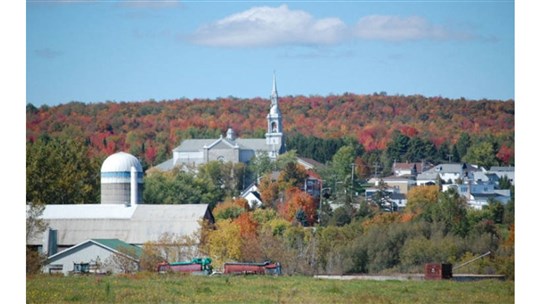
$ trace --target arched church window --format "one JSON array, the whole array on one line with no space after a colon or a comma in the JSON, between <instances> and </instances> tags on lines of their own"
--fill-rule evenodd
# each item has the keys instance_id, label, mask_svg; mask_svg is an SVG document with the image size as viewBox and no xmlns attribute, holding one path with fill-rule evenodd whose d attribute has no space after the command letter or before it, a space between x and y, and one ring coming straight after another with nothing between
<instances>
[{"instance_id":1,"label":"arched church window","mask_svg":"<svg viewBox=\"0 0 540 304\"><path fill-rule=\"evenodd\" d=\"M277 124L276 122L272 122L271 126L272 132L276 132L277 130Z\"/></svg>"}]
</instances>

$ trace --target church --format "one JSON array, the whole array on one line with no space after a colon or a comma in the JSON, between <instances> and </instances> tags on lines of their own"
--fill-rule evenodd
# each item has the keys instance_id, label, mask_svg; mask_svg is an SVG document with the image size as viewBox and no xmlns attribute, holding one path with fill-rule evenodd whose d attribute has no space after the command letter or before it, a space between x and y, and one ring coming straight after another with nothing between
<instances>
[{"instance_id":1,"label":"church","mask_svg":"<svg viewBox=\"0 0 540 304\"><path fill-rule=\"evenodd\" d=\"M275 160L278 156L286 151L282 117L279 107L276 79L274 74L272 90L270 98L271 103L269 112L267 116L267 131L264 138L237 138L234 130L229 128L225 136L221 136L217 139L187 139L181 142L181 144L173 150L173 158L172 158L154 167L160 170L168 171L178 166L193 166L193 167L213 161L217 161L239 163L237 162L247 163L259 153L267 153L271 160Z\"/></svg>"}]
</instances>

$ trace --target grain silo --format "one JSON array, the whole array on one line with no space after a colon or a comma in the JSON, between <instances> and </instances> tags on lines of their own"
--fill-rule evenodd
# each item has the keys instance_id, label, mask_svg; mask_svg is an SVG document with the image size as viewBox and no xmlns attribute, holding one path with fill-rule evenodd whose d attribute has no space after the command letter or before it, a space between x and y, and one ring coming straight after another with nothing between
<instances>
[{"instance_id":1,"label":"grain silo","mask_svg":"<svg viewBox=\"0 0 540 304\"><path fill-rule=\"evenodd\" d=\"M143 172L141 164L136 157L128 153L122 152L118 152L108 157L103 163L101 170L101 204L118 204L133 205L142 203L143 177Z\"/></svg>"}]
</instances>

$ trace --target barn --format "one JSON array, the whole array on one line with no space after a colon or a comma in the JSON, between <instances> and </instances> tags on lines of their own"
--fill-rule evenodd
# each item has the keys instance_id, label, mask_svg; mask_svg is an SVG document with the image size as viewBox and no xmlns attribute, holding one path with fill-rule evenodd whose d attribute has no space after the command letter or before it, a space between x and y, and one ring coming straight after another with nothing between
<instances>
[{"instance_id":1,"label":"barn","mask_svg":"<svg viewBox=\"0 0 540 304\"><path fill-rule=\"evenodd\" d=\"M202 221L215 222L208 204L181 204L169 205L141 203L140 197L142 186L142 170L139 161L132 155L122 152L118 152L108 157L104 162L101 169L101 192L102 199L100 204L77 204L69 205L47 204L40 218L47 223L48 229L43 232L32 236L27 242L27 246L34 248L48 257L47 265L43 270L47 272L58 271L59 266L50 268L52 264L62 264L62 272L67 273L77 266L54 262L58 259L64 259L65 254L74 255L81 258L80 264L89 264L97 258L96 252L106 250L113 253L116 248L110 244L117 244L121 242L140 249L144 243L157 240L166 233L181 237L194 235L201 227ZM103 243L95 240L117 240L114 242L106 241L110 246L104 247Z\"/></svg>"},{"instance_id":2,"label":"barn","mask_svg":"<svg viewBox=\"0 0 540 304\"><path fill-rule=\"evenodd\" d=\"M44 272L52 273L75 274L96 273L94 274L105 273L118 273L125 272L129 270L137 270L140 256L142 252L141 248L126 243L117 239L90 239L74 246L50 256L47 261L47 264L44 268Z\"/></svg>"}]
</instances>

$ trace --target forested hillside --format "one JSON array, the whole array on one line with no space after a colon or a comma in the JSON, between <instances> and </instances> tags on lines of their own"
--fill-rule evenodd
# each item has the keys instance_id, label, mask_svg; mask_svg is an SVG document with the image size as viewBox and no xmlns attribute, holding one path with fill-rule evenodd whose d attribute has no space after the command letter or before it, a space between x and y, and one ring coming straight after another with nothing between
<instances>
[{"instance_id":1,"label":"forested hillside","mask_svg":"<svg viewBox=\"0 0 540 304\"><path fill-rule=\"evenodd\" d=\"M148 171L144 178L143 201L147 204L210 204L217 226L204 228L200 235L200 249L218 265L226 261L281 261L285 274L421 272L425 263L439 261L461 264L489 251L491 256L465 271L475 273L499 273L514 279L514 189L508 183L505 189L511 189L512 198L506 205L494 200L483 210L468 208L466 200L455 191L440 192L439 186L416 187L407 194L407 208L398 212L384 208L385 195L378 193L370 203L360 194L365 182L374 173L390 173L393 161L425 161L433 163L463 161L483 166L514 165L514 101L473 101L411 96L359 95L346 94L341 96L283 97L280 102L289 151L279 156L274 164L265 153L256 157L250 164L210 162L199 167L197 172L186 172L176 169L169 172ZM84 104L75 102L53 107L27 105L26 186L27 202L34 205L96 203L100 201L100 167L106 156L118 151L125 151L139 157L145 169L171 157L171 150L187 138L217 138L232 126L241 137L265 137L269 100L228 98L216 100L187 100ZM328 201L320 203L304 191L307 172L296 161L296 155L309 157L328 164L317 173L334 189L322 196ZM263 207L252 208L246 199L234 199L257 176L262 177L258 184ZM164 257L148 254L145 269L153 269ZM144 244L146 249L165 243L170 250L170 240ZM280 171L278 179L273 179L271 171ZM332 210L329 201L341 206ZM184 246L185 239L174 240Z\"/></svg>"},{"instance_id":2,"label":"forested hillside","mask_svg":"<svg viewBox=\"0 0 540 304\"><path fill-rule=\"evenodd\" d=\"M398 135L404 136L434 153L442 147L441 157L448 158L444 153L451 154L453 148L464 134L468 136L469 145L480 142L489 142L497 156L497 164L513 164L514 144L514 101L470 100L419 96L388 96L383 93L370 95L347 94L326 96L288 96L280 98L280 107L283 114L288 148L297 150L299 155L313 158L321 162L328 161L338 148L345 143L360 143L361 150L377 158ZM27 105L27 140L30 144L40 138L69 138L81 142L88 147L89 157L101 158L120 150L129 152L140 158L146 168L168 159L171 155L171 150L186 138L216 138L225 133L228 127L232 127L240 137L264 137L269 101L261 98L241 99L231 97L213 100L185 99L162 101L86 103L74 102L52 107ZM453 152L453 161L458 161L466 151L462 151L462 155Z\"/></svg>"}]
</instances>

